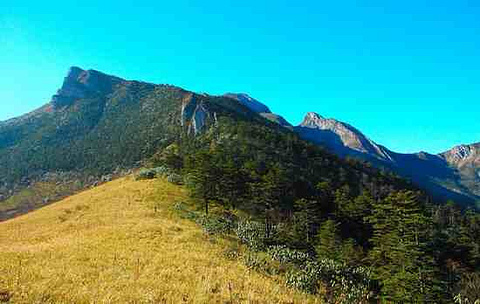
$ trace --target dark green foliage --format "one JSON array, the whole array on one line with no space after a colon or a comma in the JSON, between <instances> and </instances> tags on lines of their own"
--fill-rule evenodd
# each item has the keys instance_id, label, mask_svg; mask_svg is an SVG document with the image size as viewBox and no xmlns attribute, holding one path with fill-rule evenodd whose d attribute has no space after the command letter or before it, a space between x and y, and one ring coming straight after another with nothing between
<instances>
[{"instance_id":1,"label":"dark green foliage","mask_svg":"<svg viewBox=\"0 0 480 304\"><path fill-rule=\"evenodd\" d=\"M251 250L258 251L266 249L267 238L266 233L266 228L264 224L258 222L252 221L240 221L237 226L235 232L240 241L248 246Z\"/></svg>"},{"instance_id":2,"label":"dark green foliage","mask_svg":"<svg viewBox=\"0 0 480 304\"><path fill-rule=\"evenodd\" d=\"M303 251L291 249L283 245L273 246L269 247L267 251L271 258L283 264L287 264L290 263L294 264L301 265L308 261L312 259L312 256L307 253Z\"/></svg>"},{"instance_id":3,"label":"dark green foliage","mask_svg":"<svg viewBox=\"0 0 480 304\"><path fill-rule=\"evenodd\" d=\"M310 293L317 293L321 290L327 303L359 303L366 302L369 293L371 280L369 270L361 267L357 268L352 268L329 259L325 259L314 262L312 261L306 263L299 269L293 269L287 273L287 284Z\"/></svg>"},{"instance_id":4,"label":"dark green foliage","mask_svg":"<svg viewBox=\"0 0 480 304\"><path fill-rule=\"evenodd\" d=\"M255 270L268 275L278 275L281 271L277 264L272 261L265 253L259 252L248 252L244 257L244 264L250 269Z\"/></svg>"},{"instance_id":5,"label":"dark green foliage","mask_svg":"<svg viewBox=\"0 0 480 304\"><path fill-rule=\"evenodd\" d=\"M234 222L230 219L222 217L206 216L204 216L197 220L197 222L201 225L203 229L206 234L228 234L232 232L235 227L234 226Z\"/></svg>"},{"instance_id":6,"label":"dark green foliage","mask_svg":"<svg viewBox=\"0 0 480 304\"><path fill-rule=\"evenodd\" d=\"M329 219L322 224L320 228L319 232L317 236L317 241L316 250L317 254L320 259L330 259L334 260L338 258L340 253L341 245L341 241L339 236L337 226L339 225L333 220Z\"/></svg>"},{"instance_id":7,"label":"dark green foliage","mask_svg":"<svg viewBox=\"0 0 480 304\"><path fill-rule=\"evenodd\" d=\"M402 191L390 195L384 200L373 204L372 215L367 219L373 226L374 231L371 240L373 247L369 254L369 258L374 268L374 278L382 282L382 297L394 301L424 302L433 300L432 279L433 263L427 253L427 242L429 238L431 229L430 223L422 211L417 194L410 191Z\"/></svg>"},{"instance_id":8,"label":"dark green foliage","mask_svg":"<svg viewBox=\"0 0 480 304\"><path fill-rule=\"evenodd\" d=\"M157 173L155 169L142 169L136 174L135 179L138 180L153 179L157 177Z\"/></svg>"},{"instance_id":9,"label":"dark green foliage","mask_svg":"<svg viewBox=\"0 0 480 304\"><path fill-rule=\"evenodd\" d=\"M174 173L169 173L167 176L167 181L174 184L179 185L183 184L183 179L181 175Z\"/></svg>"}]
</instances>

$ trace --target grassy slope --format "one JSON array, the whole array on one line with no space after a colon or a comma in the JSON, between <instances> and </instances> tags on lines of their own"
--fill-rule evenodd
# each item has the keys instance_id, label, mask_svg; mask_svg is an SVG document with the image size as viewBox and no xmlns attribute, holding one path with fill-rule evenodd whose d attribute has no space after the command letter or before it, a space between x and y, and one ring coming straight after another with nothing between
<instances>
[{"instance_id":1,"label":"grassy slope","mask_svg":"<svg viewBox=\"0 0 480 304\"><path fill-rule=\"evenodd\" d=\"M228 260L223 253L229 245L225 240L208 241L196 224L179 218L171 209L172 203L188 199L184 189L161 180L147 181L134 181L130 176L79 194L15 219L0 223L0 291L13 294L12 303L228 303L232 298L237 303L314 303L314 299L286 288L279 280L250 271L239 261Z\"/></svg>"}]
</instances>

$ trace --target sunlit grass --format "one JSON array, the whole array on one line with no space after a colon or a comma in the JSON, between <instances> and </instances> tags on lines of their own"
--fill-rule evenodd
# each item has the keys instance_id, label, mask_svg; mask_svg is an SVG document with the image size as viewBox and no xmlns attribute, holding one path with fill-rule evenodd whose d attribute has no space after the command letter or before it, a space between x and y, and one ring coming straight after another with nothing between
<instances>
[{"instance_id":1,"label":"sunlit grass","mask_svg":"<svg viewBox=\"0 0 480 304\"><path fill-rule=\"evenodd\" d=\"M223 253L230 246L227 240L219 239L209 240L195 223L179 218L172 210L173 203L188 200L184 189L161 180L137 181L127 177L79 194L15 219L0 223L0 292L7 293L12 296L11 303L316 303L314 298L289 289L278 278L265 276L247 269L240 261L228 260Z\"/></svg>"}]
</instances>

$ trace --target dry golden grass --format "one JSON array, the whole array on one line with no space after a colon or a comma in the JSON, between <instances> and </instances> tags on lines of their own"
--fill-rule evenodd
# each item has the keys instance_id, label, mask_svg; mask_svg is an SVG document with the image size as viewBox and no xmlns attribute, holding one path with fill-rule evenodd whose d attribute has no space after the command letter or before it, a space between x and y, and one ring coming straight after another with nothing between
<instances>
[{"instance_id":1,"label":"dry golden grass","mask_svg":"<svg viewBox=\"0 0 480 304\"><path fill-rule=\"evenodd\" d=\"M0 224L0 292L4 297L12 295L11 303L314 303L318 300L285 287L278 278L268 277L249 270L239 261L228 260L223 253L228 246L227 240L208 241L196 224L180 218L169 210L175 202L188 200L184 189L161 180L145 181L134 181L130 176L79 194L31 213Z\"/></svg>"}]
</instances>

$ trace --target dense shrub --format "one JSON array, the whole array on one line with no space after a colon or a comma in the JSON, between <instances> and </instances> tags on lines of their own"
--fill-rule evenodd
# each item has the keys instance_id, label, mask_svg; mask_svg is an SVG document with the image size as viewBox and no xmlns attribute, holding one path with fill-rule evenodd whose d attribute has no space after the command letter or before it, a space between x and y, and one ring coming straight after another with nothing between
<instances>
[{"instance_id":1,"label":"dense shrub","mask_svg":"<svg viewBox=\"0 0 480 304\"><path fill-rule=\"evenodd\" d=\"M169 182L173 184L179 185L183 184L183 179L181 175L174 173L169 173L167 176L168 183Z\"/></svg>"},{"instance_id":2,"label":"dense shrub","mask_svg":"<svg viewBox=\"0 0 480 304\"><path fill-rule=\"evenodd\" d=\"M202 227L205 233L210 234L228 234L232 232L234 228L234 224L231 220L221 217L203 216L198 219L198 222Z\"/></svg>"},{"instance_id":3,"label":"dense shrub","mask_svg":"<svg viewBox=\"0 0 480 304\"><path fill-rule=\"evenodd\" d=\"M265 225L261 223L253 221L242 221L238 223L235 231L237 236L241 242L247 245L251 250L258 251L266 249L266 241L267 239L265 231Z\"/></svg>"},{"instance_id":4,"label":"dense shrub","mask_svg":"<svg viewBox=\"0 0 480 304\"><path fill-rule=\"evenodd\" d=\"M153 179L157 176L156 173L155 169L141 169L137 174L135 177L136 180L140 180Z\"/></svg>"},{"instance_id":5,"label":"dense shrub","mask_svg":"<svg viewBox=\"0 0 480 304\"><path fill-rule=\"evenodd\" d=\"M311 256L307 253L302 251L291 249L285 246L272 246L268 248L268 253L271 257L273 259L281 263L285 263L302 264L310 260Z\"/></svg>"},{"instance_id":6,"label":"dense shrub","mask_svg":"<svg viewBox=\"0 0 480 304\"><path fill-rule=\"evenodd\" d=\"M307 292L315 294L319 292L321 285L326 289L324 292L327 301L332 301L336 303L360 303L367 300L370 288L370 271L362 267L353 268L329 259L325 259L317 262L308 261L304 266L299 269L293 269L287 273L287 284L291 286Z\"/></svg>"},{"instance_id":7,"label":"dense shrub","mask_svg":"<svg viewBox=\"0 0 480 304\"><path fill-rule=\"evenodd\" d=\"M168 167L164 166L160 166L153 169L156 173L157 178L158 177L162 177L166 176L170 173L170 169Z\"/></svg>"},{"instance_id":8,"label":"dense shrub","mask_svg":"<svg viewBox=\"0 0 480 304\"><path fill-rule=\"evenodd\" d=\"M250 269L269 275L278 275L281 271L280 267L271 261L271 260L265 253L259 252L248 252L244 257L244 264Z\"/></svg>"}]
</instances>

